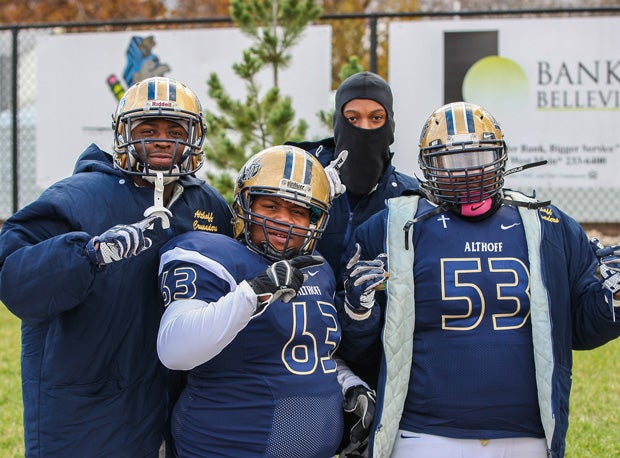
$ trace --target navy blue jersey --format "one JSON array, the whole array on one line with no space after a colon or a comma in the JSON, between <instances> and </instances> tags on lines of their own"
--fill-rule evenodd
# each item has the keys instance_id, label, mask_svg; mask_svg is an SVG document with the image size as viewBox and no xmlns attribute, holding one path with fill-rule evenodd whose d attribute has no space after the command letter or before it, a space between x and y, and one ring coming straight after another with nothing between
<instances>
[{"instance_id":1,"label":"navy blue jersey","mask_svg":"<svg viewBox=\"0 0 620 458\"><path fill-rule=\"evenodd\" d=\"M361 245L361 259L374 259L379 253L387 252L389 277L386 292L378 291L370 316L361 321L351 319L342 309L342 300L337 302L343 334L339 355L346 360L362 363L379 351L376 411L370 437L369 456L387 456L399 428L445 436L477 439L526 436L546 438L550 455L564 457L568 417L573 350L591 349L617 338L620 332L620 315L611 302L611 293L603 288L596 274L597 260L583 228L572 218L553 205L540 207L520 193L505 190L503 206L487 218L473 223L449 212L432 214L436 208L423 199L405 197L388 203L388 210L375 215L357 229L347 252L353 252L355 242ZM414 225L405 225L409 212L418 207ZM413 277L406 275L408 262L413 262ZM404 390L408 394L403 405L399 396ZM406 377L402 377L402 364L407 364Z\"/></svg>"},{"instance_id":2,"label":"navy blue jersey","mask_svg":"<svg viewBox=\"0 0 620 458\"><path fill-rule=\"evenodd\" d=\"M275 301L261 314L251 319L219 354L189 371L187 385L174 409L172 425L176 449L181 457L329 457L334 455L342 436L343 429L341 389L336 376L336 362L331 358L340 341L340 330L333 301L335 282L330 266L325 264L304 269L307 279L296 297L289 303ZM253 279L272 263L239 242L216 234L187 234L176 238L163 248L160 278L164 295L176 300L197 299L212 304L227 295L242 281ZM227 328L227 322L217 329Z\"/></svg>"},{"instance_id":3,"label":"navy blue jersey","mask_svg":"<svg viewBox=\"0 0 620 458\"><path fill-rule=\"evenodd\" d=\"M529 265L523 228L517 208L503 205L493 217L490 225L468 221L448 212L443 212L417 223L414 231L415 257L414 266L416 290L416 317L413 358L409 389L401 425L406 430L463 438L530 437L544 437L541 424L535 383L529 296ZM421 200L418 215L431 209L427 201Z\"/></svg>"}]
</instances>

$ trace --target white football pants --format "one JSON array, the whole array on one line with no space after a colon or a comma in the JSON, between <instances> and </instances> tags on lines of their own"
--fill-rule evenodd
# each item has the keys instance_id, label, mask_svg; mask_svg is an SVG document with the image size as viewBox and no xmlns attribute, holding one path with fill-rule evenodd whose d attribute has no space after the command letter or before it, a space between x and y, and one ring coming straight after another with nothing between
<instances>
[{"instance_id":1,"label":"white football pants","mask_svg":"<svg viewBox=\"0 0 620 458\"><path fill-rule=\"evenodd\" d=\"M390 458L410 458L414 457L433 458L547 458L546 440L542 438L510 438L483 440L473 439L459 439L399 430L392 453Z\"/></svg>"}]
</instances>

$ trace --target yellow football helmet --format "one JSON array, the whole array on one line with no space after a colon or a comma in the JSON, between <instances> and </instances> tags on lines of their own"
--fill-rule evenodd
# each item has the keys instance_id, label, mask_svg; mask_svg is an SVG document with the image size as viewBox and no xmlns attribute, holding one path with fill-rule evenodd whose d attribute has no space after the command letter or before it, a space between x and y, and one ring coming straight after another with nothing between
<instances>
[{"instance_id":1,"label":"yellow football helmet","mask_svg":"<svg viewBox=\"0 0 620 458\"><path fill-rule=\"evenodd\" d=\"M272 260L288 259L299 254L311 254L317 241L321 237L328 220L328 213L331 205L328 178L320 162L301 148L287 145L279 145L265 149L251 157L242 168L235 183L233 208L234 220L234 236L239 239L243 239L250 249L267 257ZM306 227L283 223L255 213L251 210L253 196L266 195L279 197L310 209L310 224ZM250 239L250 228L252 224L261 225L267 239L267 230L274 231L287 232L287 241L283 250L277 250L271 244L264 242L257 245ZM288 247L293 230L296 234L305 233L306 237L302 247L298 250ZM277 223L277 227L271 224Z\"/></svg>"},{"instance_id":2,"label":"yellow football helmet","mask_svg":"<svg viewBox=\"0 0 620 458\"><path fill-rule=\"evenodd\" d=\"M156 171L149 169L148 162L134 145L156 141L168 141L176 145L175 159L164 175L168 177L176 177L195 173L204 163L204 153L202 149L206 129L203 118L201 104L195 93L182 83L166 77L152 77L141 81L130 87L119 102L117 109L113 117L114 143L114 162L116 166L131 174L141 175L146 178L156 176ZM133 140L131 136L132 129L144 118L164 118L179 123L189 132L187 141L152 139Z\"/></svg>"},{"instance_id":3,"label":"yellow football helmet","mask_svg":"<svg viewBox=\"0 0 620 458\"><path fill-rule=\"evenodd\" d=\"M437 202L458 205L473 204L485 201L490 203L492 197L502 189L504 181L504 174L507 160L506 147L501 128L492 115L479 105L465 102L457 102L445 105L433 112L426 122L421 133L419 144L419 165L427 181L422 185Z\"/></svg>"}]
</instances>

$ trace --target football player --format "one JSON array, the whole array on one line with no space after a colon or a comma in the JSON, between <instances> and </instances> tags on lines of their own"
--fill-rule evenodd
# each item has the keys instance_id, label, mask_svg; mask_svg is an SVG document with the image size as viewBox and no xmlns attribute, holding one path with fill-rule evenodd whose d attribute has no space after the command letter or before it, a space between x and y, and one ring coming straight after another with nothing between
<instances>
[{"instance_id":1,"label":"football player","mask_svg":"<svg viewBox=\"0 0 620 458\"><path fill-rule=\"evenodd\" d=\"M173 412L172 429L176 453L181 457L331 457L336 453L343 434L343 404L361 417L359 427L367 433L374 406L370 390L334 357L340 338L340 329L333 301L335 281L331 267L313 252L327 222L330 204L329 183L323 167L313 156L294 146L273 146L251 157L239 173L234 190L234 239L216 234L184 234L170 241L161 251L160 284L166 307L159 330L158 351L161 360L168 368L189 371L187 384Z\"/></svg>"},{"instance_id":2,"label":"football player","mask_svg":"<svg viewBox=\"0 0 620 458\"><path fill-rule=\"evenodd\" d=\"M507 151L501 128L493 116L478 104L459 102L440 107L427 120L420 137L419 164L426 180L420 185L424 196L410 196L390 200L387 209L369 219L356 231L349 248L342 319L343 333L342 358L367 363L371 354L380 353L377 410L370 439L370 456L449 458L456 456L482 458L504 456L524 458L564 457L571 381L572 350L597 348L620 335L620 309L612 294L618 290L620 276L611 259L617 253L590 242L580 224L553 205L504 188L504 177L515 170L506 170ZM388 273L386 290L375 290ZM595 276L599 267L605 282Z\"/></svg>"},{"instance_id":3,"label":"football player","mask_svg":"<svg viewBox=\"0 0 620 458\"><path fill-rule=\"evenodd\" d=\"M18 212L3 225L0 237L0 300L22 320L22 383L24 407L25 453L27 457L157 457L166 430L168 377L156 354L156 338L163 305L157 284L158 250L170 237L189 231L209 231L232 235L230 208L217 191L194 176L202 164L205 128L200 102L192 90L178 81L163 77L145 79L126 90L113 117L114 151L111 156L92 143L77 161L73 175L51 186L35 201Z\"/></svg>"},{"instance_id":4,"label":"football player","mask_svg":"<svg viewBox=\"0 0 620 458\"><path fill-rule=\"evenodd\" d=\"M338 88L335 95L335 110L333 118L334 137L312 142L290 143L308 151L318 159L326 168L334 197L329 223L317 247L334 270L337 280L341 279L340 263L350 236L357 227L375 213L385 208L386 199L412 193L418 189L418 180L396 170L392 162L394 154L389 147L394 142L395 126L392 90L387 82L377 74L370 72L359 72L347 78Z\"/></svg>"}]
</instances>

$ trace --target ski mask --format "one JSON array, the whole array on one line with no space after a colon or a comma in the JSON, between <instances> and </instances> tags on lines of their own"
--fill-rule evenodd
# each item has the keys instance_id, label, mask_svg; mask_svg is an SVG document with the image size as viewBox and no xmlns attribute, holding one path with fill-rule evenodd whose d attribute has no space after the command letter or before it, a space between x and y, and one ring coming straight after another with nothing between
<instances>
[{"instance_id":1,"label":"ski mask","mask_svg":"<svg viewBox=\"0 0 620 458\"><path fill-rule=\"evenodd\" d=\"M393 110L393 99L390 87L380 76L370 72L362 72L353 75L346 79L337 90L335 98L335 111L333 121L335 146L336 144L335 157L345 148L349 153L348 158L343 165L340 172L341 181L345 184L347 191L355 195L366 195L374 188L391 159L389 147L394 141L395 124ZM343 114L344 105L354 99L370 99L380 104L385 108L387 115L386 123L382 127L375 129L363 129L355 126L348 121Z\"/></svg>"}]
</instances>

